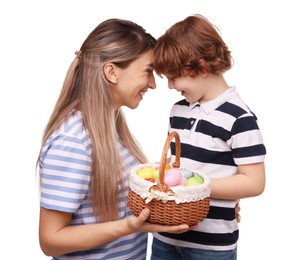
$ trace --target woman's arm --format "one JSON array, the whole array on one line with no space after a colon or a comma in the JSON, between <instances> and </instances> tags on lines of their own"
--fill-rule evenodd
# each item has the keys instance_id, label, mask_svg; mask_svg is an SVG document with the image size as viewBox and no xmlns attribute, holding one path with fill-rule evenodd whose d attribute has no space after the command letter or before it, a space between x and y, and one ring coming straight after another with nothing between
<instances>
[{"instance_id":1,"label":"woman's arm","mask_svg":"<svg viewBox=\"0 0 295 260\"><path fill-rule=\"evenodd\" d=\"M211 179L211 198L234 200L244 198L257 196L261 194L264 190L265 186L265 170L264 163L255 163L257 164L239 165L238 167L238 171L235 175L228 177L217 179Z\"/></svg>"},{"instance_id":2,"label":"woman's arm","mask_svg":"<svg viewBox=\"0 0 295 260\"><path fill-rule=\"evenodd\" d=\"M45 255L50 256L57 255L61 255L72 252L90 249L99 246L123 236L136 232L162 232L181 233L189 230L188 225L170 226L166 226L151 224L145 222L149 215L149 209L144 209L139 216L140 217L130 216L123 220L113 221L104 223L73 226L70 226L72 215L68 213L42 208L40 210L39 237L41 248Z\"/></svg>"}]
</instances>

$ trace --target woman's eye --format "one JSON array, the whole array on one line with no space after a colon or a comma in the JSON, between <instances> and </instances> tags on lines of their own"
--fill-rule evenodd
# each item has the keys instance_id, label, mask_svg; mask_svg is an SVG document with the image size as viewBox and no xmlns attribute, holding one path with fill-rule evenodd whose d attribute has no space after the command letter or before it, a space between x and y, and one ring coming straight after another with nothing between
<instances>
[{"instance_id":1,"label":"woman's eye","mask_svg":"<svg viewBox=\"0 0 295 260\"><path fill-rule=\"evenodd\" d=\"M153 73L153 69L147 69L146 71L148 75L152 74Z\"/></svg>"}]
</instances>

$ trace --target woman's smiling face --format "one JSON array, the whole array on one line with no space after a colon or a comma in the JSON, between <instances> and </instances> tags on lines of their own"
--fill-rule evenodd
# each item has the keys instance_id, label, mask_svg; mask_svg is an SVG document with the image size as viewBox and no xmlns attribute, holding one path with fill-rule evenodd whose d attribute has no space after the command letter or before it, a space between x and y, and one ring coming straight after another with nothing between
<instances>
[{"instance_id":1,"label":"woman's smiling face","mask_svg":"<svg viewBox=\"0 0 295 260\"><path fill-rule=\"evenodd\" d=\"M117 109L122 106L126 106L132 109L138 107L139 103L142 99L144 94L147 92L149 88L154 89L156 88L155 80L153 72L152 61L153 61L152 50L149 50L131 63L127 68L122 69L117 67L116 69L117 77L117 83L113 86L111 91L112 93L114 108Z\"/></svg>"}]
</instances>

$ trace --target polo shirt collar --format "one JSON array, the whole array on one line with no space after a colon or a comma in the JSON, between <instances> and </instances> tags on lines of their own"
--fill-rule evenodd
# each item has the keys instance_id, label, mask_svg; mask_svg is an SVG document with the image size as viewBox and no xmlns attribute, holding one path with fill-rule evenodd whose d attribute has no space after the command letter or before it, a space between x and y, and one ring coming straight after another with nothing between
<instances>
[{"instance_id":1,"label":"polo shirt collar","mask_svg":"<svg viewBox=\"0 0 295 260\"><path fill-rule=\"evenodd\" d=\"M191 103L189 104L190 109L194 109L195 107L200 106L205 113L208 114L217 108L221 105L233 98L233 97L237 95L236 88L234 87L230 87L220 95L214 99L201 104L199 102Z\"/></svg>"}]
</instances>

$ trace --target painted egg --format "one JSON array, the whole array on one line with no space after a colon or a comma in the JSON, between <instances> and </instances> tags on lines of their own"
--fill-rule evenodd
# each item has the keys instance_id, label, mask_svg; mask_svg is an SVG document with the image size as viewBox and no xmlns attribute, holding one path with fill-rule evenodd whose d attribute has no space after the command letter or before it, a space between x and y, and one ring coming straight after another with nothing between
<instances>
[{"instance_id":1,"label":"painted egg","mask_svg":"<svg viewBox=\"0 0 295 260\"><path fill-rule=\"evenodd\" d=\"M137 173L137 175L143 179L148 178L154 178L154 175L155 169L151 167L147 167L140 169Z\"/></svg>"},{"instance_id":2,"label":"painted egg","mask_svg":"<svg viewBox=\"0 0 295 260\"><path fill-rule=\"evenodd\" d=\"M171 168L165 172L164 179L164 183L169 186L172 187L172 186L176 186L180 183L181 179L181 173L179 169L177 168Z\"/></svg>"},{"instance_id":3,"label":"painted egg","mask_svg":"<svg viewBox=\"0 0 295 260\"><path fill-rule=\"evenodd\" d=\"M181 176L181 179L179 184L177 185L182 186L186 186L187 178L186 178L183 176Z\"/></svg>"},{"instance_id":4,"label":"painted egg","mask_svg":"<svg viewBox=\"0 0 295 260\"><path fill-rule=\"evenodd\" d=\"M193 172L191 170L184 168L180 168L181 175L185 177L187 179L191 178L193 176Z\"/></svg>"}]
</instances>

